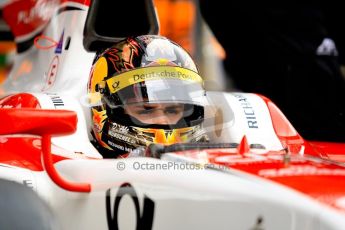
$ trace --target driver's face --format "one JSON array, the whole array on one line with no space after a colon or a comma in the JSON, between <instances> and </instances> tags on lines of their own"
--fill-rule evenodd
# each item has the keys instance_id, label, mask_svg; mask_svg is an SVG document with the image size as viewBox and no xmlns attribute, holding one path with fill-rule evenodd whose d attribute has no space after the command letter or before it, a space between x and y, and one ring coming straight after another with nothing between
<instances>
[{"instance_id":1,"label":"driver's face","mask_svg":"<svg viewBox=\"0 0 345 230\"><path fill-rule=\"evenodd\" d=\"M155 104L157 103L152 104L148 103L140 103L138 104L133 104L125 105L124 109L126 114L128 114L133 117L139 120L140 122L148 124L159 124L164 125L175 124L182 118L184 110L184 104L173 103Z\"/></svg>"}]
</instances>

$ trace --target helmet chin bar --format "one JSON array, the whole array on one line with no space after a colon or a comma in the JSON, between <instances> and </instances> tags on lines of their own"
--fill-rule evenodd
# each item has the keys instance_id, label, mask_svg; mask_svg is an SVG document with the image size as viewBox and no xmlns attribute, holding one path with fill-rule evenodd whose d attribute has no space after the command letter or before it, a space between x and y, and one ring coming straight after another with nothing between
<instances>
[{"instance_id":1,"label":"helmet chin bar","mask_svg":"<svg viewBox=\"0 0 345 230\"><path fill-rule=\"evenodd\" d=\"M105 128L102 136L102 140L114 149L125 153L131 152L131 151L140 147L147 147L152 143L156 144L169 145L178 143L195 142L204 136L203 128L201 128L201 124L194 126L181 128L177 128L173 129L169 127L168 129L152 128L145 128L133 126L124 126L120 124L113 122L109 122Z\"/></svg>"}]
</instances>

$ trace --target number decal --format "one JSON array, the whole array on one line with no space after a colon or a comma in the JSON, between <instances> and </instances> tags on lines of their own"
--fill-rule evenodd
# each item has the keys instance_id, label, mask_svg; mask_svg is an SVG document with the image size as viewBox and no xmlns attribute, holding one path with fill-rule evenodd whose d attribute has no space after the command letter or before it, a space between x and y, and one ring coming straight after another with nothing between
<instances>
[{"instance_id":1,"label":"number decal","mask_svg":"<svg viewBox=\"0 0 345 230\"><path fill-rule=\"evenodd\" d=\"M106 209L108 225L109 230L119 230L118 221L118 214L120 202L124 195L129 195L134 202L136 217L136 230L152 229L152 226L154 214L154 202L149 198L145 194L144 197L142 215L140 215L140 209L139 200L135 190L130 183L123 183L120 187L116 195L114 204L113 213L111 210L111 189L106 190Z\"/></svg>"}]
</instances>

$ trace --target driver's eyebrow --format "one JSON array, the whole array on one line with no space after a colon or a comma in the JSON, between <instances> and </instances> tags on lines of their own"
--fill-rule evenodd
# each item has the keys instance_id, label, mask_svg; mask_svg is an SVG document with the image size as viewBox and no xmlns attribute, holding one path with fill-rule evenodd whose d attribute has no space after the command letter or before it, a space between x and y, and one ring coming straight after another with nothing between
<instances>
[{"instance_id":1,"label":"driver's eyebrow","mask_svg":"<svg viewBox=\"0 0 345 230\"><path fill-rule=\"evenodd\" d=\"M160 107L158 105L150 104L138 104L140 105L136 105L135 108L153 109L158 108L156 107ZM175 104L168 106L163 109L179 109L183 107L182 105L178 104Z\"/></svg>"},{"instance_id":2,"label":"driver's eyebrow","mask_svg":"<svg viewBox=\"0 0 345 230\"><path fill-rule=\"evenodd\" d=\"M135 108L139 108L152 109L156 107L157 107L157 105L147 104L138 104L140 105L135 105Z\"/></svg>"},{"instance_id":3,"label":"driver's eyebrow","mask_svg":"<svg viewBox=\"0 0 345 230\"><path fill-rule=\"evenodd\" d=\"M167 106L166 109L181 109L184 107L181 105L177 104L175 105Z\"/></svg>"}]
</instances>

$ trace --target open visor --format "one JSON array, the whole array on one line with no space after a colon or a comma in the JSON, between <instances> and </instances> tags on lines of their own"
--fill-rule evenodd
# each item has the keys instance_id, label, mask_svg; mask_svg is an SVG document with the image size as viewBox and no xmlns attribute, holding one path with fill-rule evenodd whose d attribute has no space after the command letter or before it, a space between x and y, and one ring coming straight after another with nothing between
<instances>
[{"instance_id":1,"label":"open visor","mask_svg":"<svg viewBox=\"0 0 345 230\"><path fill-rule=\"evenodd\" d=\"M179 67L167 66L156 66L152 67L146 67L122 73L122 74L114 76L106 80L106 86L109 91L109 94L104 96L105 101L108 106L112 108L132 103L138 103L142 102L149 103L170 103L201 104L205 94L202 83L202 79L198 74L193 71Z\"/></svg>"}]
</instances>

